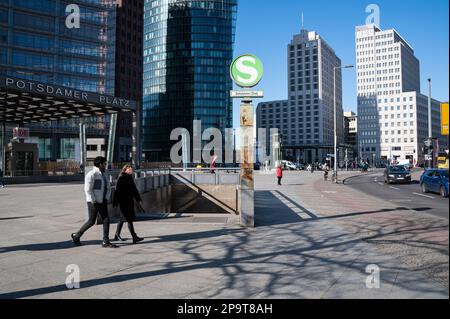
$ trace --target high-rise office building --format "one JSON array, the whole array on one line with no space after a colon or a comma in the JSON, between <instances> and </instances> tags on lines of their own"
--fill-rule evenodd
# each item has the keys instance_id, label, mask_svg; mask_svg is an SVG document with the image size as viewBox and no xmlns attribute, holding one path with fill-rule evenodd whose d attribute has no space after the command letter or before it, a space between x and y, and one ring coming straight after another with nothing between
<instances>
[{"instance_id":1,"label":"high-rise office building","mask_svg":"<svg viewBox=\"0 0 450 319\"><path fill-rule=\"evenodd\" d=\"M257 119L258 127L267 129L278 128L282 136L282 143L285 156L293 160L305 163L321 162L325 161L328 155L334 153L334 67L341 67L341 61L337 56L334 51L318 33L302 30L300 34L295 35L288 47L288 101L280 101L259 103L257 111ZM336 104L338 144L342 144L344 139L342 96L342 87L341 70L336 68ZM267 131L267 145L269 145L270 135Z\"/></svg>"},{"instance_id":2,"label":"high-rise office building","mask_svg":"<svg viewBox=\"0 0 450 319\"><path fill-rule=\"evenodd\" d=\"M82 0L74 1L48 0L39 2L30 0L10 1L0 1L0 72L10 76L100 93L133 100L138 102L142 101L142 79L143 7L144 0ZM41 161L61 159L79 159L78 120L60 122L51 122L31 126L31 137L28 142L39 143L39 157ZM105 156L110 118L106 116L89 119L87 132L88 142L88 159L92 154ZM121 113L118 120L114 157L115 162L130 161L133 129L131 113ZM80 10L80 28L68 28L66 21L73 8L67 6L76 4Z\"/></svg>"},{"instance_id":3,"label":"high-rise office building","mask_svg":"<svg viewBox=\"0 0 450 319\"><path fill-rule=\"evenodd\" d=\"M0 5L0 74L57 85L105 94L114 94L115 68L115 5L113 0L76 0L72 1L54 0L1 0ZM39 143L39 157L41 161L61 159L76 159L79 155L78 129L76 119L63 122L49 122L45 124L31 125L31 142ZM106 139L108 133L105 119L93 118L88 127L88 136ZM80 27L69 28L65 21L72 10L65 11L69 5L77 5L80 11Z\"/></svg>"},{"instance_id":4,"label":"high-rise office building","mask_svg":"<svg viewBox=\"0 0 450 319\"><path fill-rule=\"evenodd\" d=\"M237 0L219 0L199 1L177 0L147 0L144 7L144 58L143 111L143 151L147 160L158 161L168 161L171 146L170 133L174 128L187 128L193 137L193 120L202 120L202 130L206 128L217 128L224 132L225 128L232 127L232 102L228 92L233 88L229 73L229 67L232 61L237 5Z\"/></svg>"},{"instance_id":5,"label":"high-rise office building","mask_svg":"<svg viewBox=\"0 0 450 319\"><path fill-rule=\"evenodd\" d=\"M382 30L374 25L356 27L357 88L358 96L358 128L359 154L362 159L375 163L392 161L407 160L414 164L422 162L424 158L422 151L423 142L428 136L428 97L420 94L420 67L419 60L415 57L413 49L394 29ZM440 103L432 99L432 115L433 137L441 137L441 146L445 147L448 143L440 135Z\"/></svg>"},{"instance_id":6,"label":"high-rise office building","mask_svg":"<svg viewBox=\"0 0 450 319\"><path fill-rule=\"evenodd\" d=\"M143 74L143 14L144 0L116 0L115 64L115 96L136 101L142 104ZM133 119L133 115L129 112L120 114L118 117L116 136L116 141L114 149L114 158L116 162L130 162L133 142L132 139L133 129L132 125Z\"/></svg>"}]
</instances>

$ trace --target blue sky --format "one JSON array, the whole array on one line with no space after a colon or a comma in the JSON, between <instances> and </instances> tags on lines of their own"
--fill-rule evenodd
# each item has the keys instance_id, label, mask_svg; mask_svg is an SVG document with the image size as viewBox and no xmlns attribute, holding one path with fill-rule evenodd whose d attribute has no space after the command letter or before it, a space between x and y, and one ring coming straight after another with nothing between
<instances>
[{"instance_id":1,"label":"blue sky","mask_svg":"<svg viewBox=\"0 0 450 319\"><path fill-rule=\"evenodd\" d=\"M427 78L433 78L433 98L443 101L449 101L449 0L443 0L338 0L279 0L275 1L257 0L239 0L236 35L235 56L245 53L253 53L260 57L264 64L266 74L256 89L264 89L266 97L262 101L287 99L287 46L294 35L301 31L301 13L304 12L305 29L318 32L333 48L344 64L355 64L355 26L364 24L368 15L365 11L369 4L376 4L380 7L381 29L395 28L413 48L420 62L422 94L427 92ZM344 94L344 110L356 110L356 70L344 70L343 84ZM234 111L234 126L239 127L239 102L236 100Z\"/></svg>"}]
</instances>

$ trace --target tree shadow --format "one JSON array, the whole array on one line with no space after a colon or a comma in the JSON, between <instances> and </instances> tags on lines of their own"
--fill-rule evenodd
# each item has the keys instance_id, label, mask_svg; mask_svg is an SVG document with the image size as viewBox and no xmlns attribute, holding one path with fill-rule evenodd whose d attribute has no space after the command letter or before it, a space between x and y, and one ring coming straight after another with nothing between
<instances>
[{"instance_id":1,"label":"tree shadow","mask_svg":"<svg viewBox=\"0 0 450 319\"><path fill-rule=\"evenodd\" d=\"M144 269L126 274L115 273L106 277L82 281L81 290L142 279L169 276L163 280L170 280L170 275L184 273L188 276L193 271L203 271L210 277L209 271L214 271L223 278L217 283L215 276L209 280L214 285L190 290L183 298L202 296L206 298L221 298L233 293L236 298L256 298L262 294L271 297L308 298L312 296L325 297L332 286L336 289L351 276L366 278L366 268L369 263L379 265L382 270L382 285L388 287L394 287L418 298L431 295L444 297L449 289L439 283L430 286L427 277L421 277L421 273L431 275L435 269L448 269L448 240L441 243L425 236L431 233L448 231L448 222L435 219L418 219L411 210L402 207L364 212L352 212L335 216L318 217L289 196L273 191L257 191L255 195L256 223L259 227L253 230L223 228L200 232L191 232L159 236L148 244L176 243L171 250L177 257L162 261L155 266L155 261L145 261L138 266ZM64 284L19 291L1 293L0 299L25 298L68 291ZM405 258L420 258L424 254L441 256L414 267L393 255L386 255L371 247L392 244L398 245ZM405 216L401 218L394 216L385 221L372 218L356 220L366 216L391 215L395 210ZM285 204L295 208L302 207L316 217L305 220ZM44 245L27 248L32 251L51 249L53 244ZM350 291L354 295L367 292L363 279L358 291ZM10 247L8 251L25 250L25 246ZM345 297L349 292L344 289L336 294ZM205 251L220 251L224 254L205 254ZM401 280L397 280L397 275L405 273ZM345 221L349 224L338 224L337 221ZM373 253L372 257L365 257L368 252ZM147 270L147 265L158 269ZM160 247L162 252L168 249Z\"/></svg>"}]
</instances>

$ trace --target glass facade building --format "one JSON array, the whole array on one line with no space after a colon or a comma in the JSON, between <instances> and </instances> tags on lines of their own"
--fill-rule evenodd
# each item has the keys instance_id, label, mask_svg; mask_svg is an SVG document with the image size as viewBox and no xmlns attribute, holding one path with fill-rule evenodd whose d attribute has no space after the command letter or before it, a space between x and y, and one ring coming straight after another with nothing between
<instances>
[{"instance_id":1,"label":"glass facade building","mask_svg":"<svg viewBox=\"0 0 450 319\"><path fill-rule=\"evenodd\" d=\"M0 74L51 84L65 86L81 90L114 95L115 77L115 0L0 0ZM76 142L78 121L56 122L30 126L34 137L39 136L39 140L41 160L73 159L73 149ZM66 9L73 4L77 5L80 11L80 28L69 28L66 22L67 18L73 11ZM107 119L93 118L89 120L91 128L95 129L91 134L103 136L107 135L106 127Z\"/></svg>"},{"instance_id":2,"label":"glass facade building","mask_svg":"<svg viewBox=\"0 0 450 319\"><path fill-rule=\"evenodd\" d=\"M12 76L52 84L56 84L82 90L108 94L114 94L114 62L114 28L108 29L108 19L113 19L115 7L113 0L88 0L80 1L44 0L40 1L24 0L0 0L0 48L1 52L0 65L0 72ZM80 28L67 28L66 19L70 12L66 14L66 8L71 4L77 4L80 9Z\"/></svg>"},{"instance_id":3,"label":"glass facade building","mask_svg":"<svg viewBox=\"0 0 450 319\"><path fill-rule=\"evenodd\" d=\"M143 95L143 151L148 161L169 161L171 131L176 128L187 128L193 137L193 120L202 120L202 131L207 128L218 128L224 133L225 128L232 127L232 101L229 95L232 85L229 73L229 67L232 61L237 7L237 0L188 1L184 0L146 0L144 6L144 72Z\"/></svg>"}]
</instances>

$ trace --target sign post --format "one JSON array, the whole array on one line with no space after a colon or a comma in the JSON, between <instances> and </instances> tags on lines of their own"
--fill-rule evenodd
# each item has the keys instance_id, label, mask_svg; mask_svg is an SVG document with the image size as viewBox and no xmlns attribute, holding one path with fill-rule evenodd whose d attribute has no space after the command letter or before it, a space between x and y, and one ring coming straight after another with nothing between
<instances>
[{"instance_id":1,"label":"sign post","mask_svg":"<svg viewBox=\"0 0 450 319\"><path fill-rule=\"evenodd\" d=\"M26 139L30 137L30 130L27 128L15 127L13 130L13 138L21 140Z\"/></svg>"},{"instance_id":2,"label":"sign post","mask_svg":"<svg viewBox=\"0 0 450 319\"><path fill-rule=\"evenodd\" d=\"M241 183L240 187L241 193L241 205L240 222L243 227L255 227L254 208L254 153L255 149L254 116L253 98L264 98L264 91L253 91L249 89L254 87L261 81L263 74L263 65L260 59L254 55L246 54L238 57L234 60L230 68L230 73L232 80L240 87L245 89L241 91L230 91L230 98L238 98L242 99L240 107L241 148L241 154L240 158L241 166Z\"/></svg>"},{"instance_id":3,"label":"sign post","mask_svg":"<svg viewBox=\"0 0 450 319\"><path fill-rule=\"evenodd\" d=\"M444 136L449 136L449 112L449 103L442 103L441 106L441 134Z\"/></svg>"}]
</instances>

